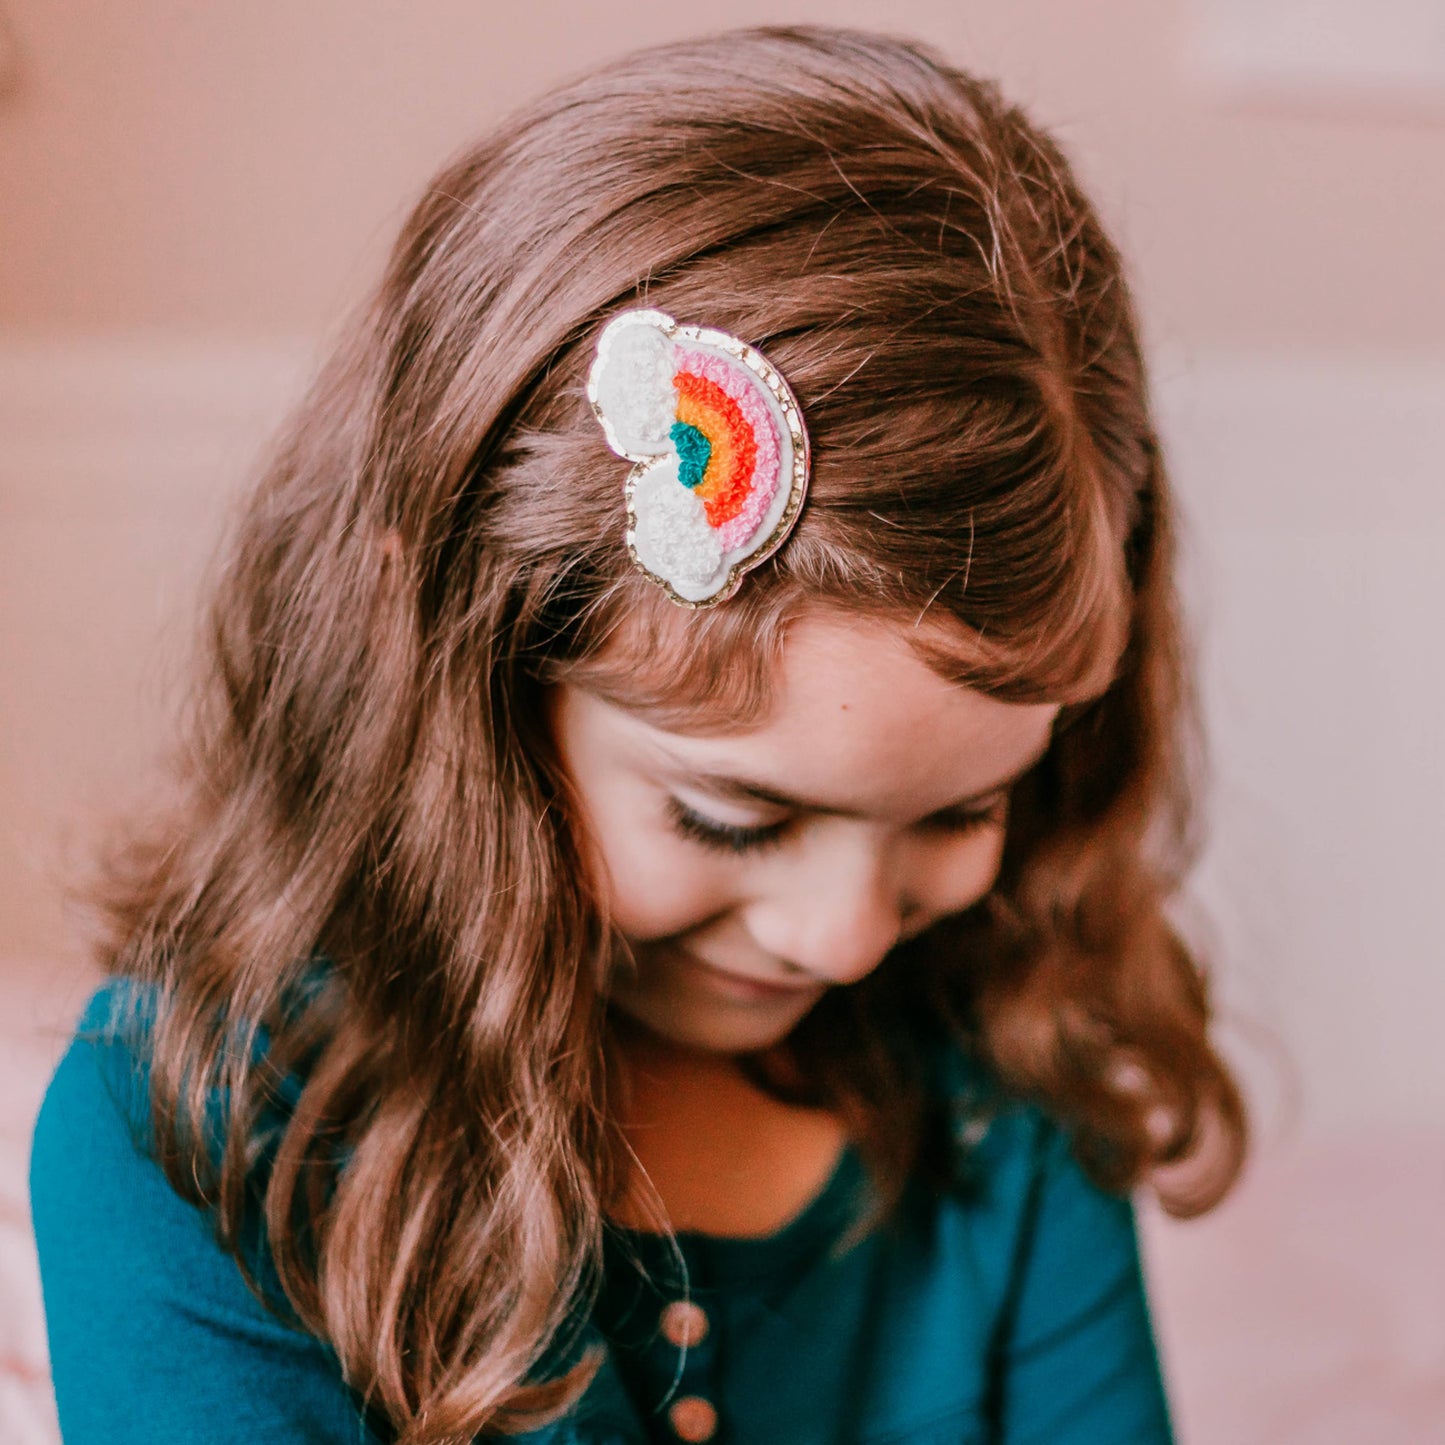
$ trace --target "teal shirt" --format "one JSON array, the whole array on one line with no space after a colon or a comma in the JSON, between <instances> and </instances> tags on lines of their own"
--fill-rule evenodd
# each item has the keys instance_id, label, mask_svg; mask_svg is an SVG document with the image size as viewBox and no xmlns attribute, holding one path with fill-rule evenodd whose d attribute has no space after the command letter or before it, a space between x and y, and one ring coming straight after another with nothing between
<instances>
[{"instance_id":1,"label":"teal shirt","mask_svg":"<svg viewBox=\"0 0 1445 1445\"><path fill-rule=\"evenodd\" d=\"M679 1234L683 1270L659 1237L619 1230L608 1241L602 1293L588 1331L609 1348L603 1368L571 1415L523 1438L529 1445L648 1445L711 1434L717 1445L1161 1445L1173 1440L1142 1280L1132 1202L1096 1189L1072 1159L1063 1130L1036 1107L1007 1102L969 1147L957 1190L911 1186L896 1219L844 1253L834 1247L868 1184L858 1155L847 1149L825 1189L779 1233L758 1240ZM249 1292L234 1261L216 1246L206 1215L179 1198L137 1142L147 1132L143 1074L129 1045L102 1036L119 992L114 985L97 993L51 1083L35 1129L31 1192L60 1422L66 1445L381 1445L386 1428L365 1415L326 1344L276 1318ZM702 1339L680 1348L658 1327L664 1310L685 1295L701 1311ZM941 1085L961 1097L982 1075L962 1056L950 1058Z\"/></svg>"}]
</instances>

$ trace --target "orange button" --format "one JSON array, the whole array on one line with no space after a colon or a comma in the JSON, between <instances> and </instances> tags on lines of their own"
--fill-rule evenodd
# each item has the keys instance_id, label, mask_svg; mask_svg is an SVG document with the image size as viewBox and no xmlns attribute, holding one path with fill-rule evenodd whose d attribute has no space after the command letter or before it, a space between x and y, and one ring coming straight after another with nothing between
<instances>
[{"instance_id":1,"label":"orange button","mask_svg":"<svg viewBox=\"0 0 1445 1445\"><path fill-rule=\"evenodd\" d=\"M701 1343L708 1333L709 1323L706 1313L699 1305L687 1300L677 1300L664 1307L660 1317L660 1328L665 1339L677 1349L690 1348Z\"/></svg>"},{"instance_id":2,"label":"orange button","mask_svg":"<svg viewBox=\"0 0 1445 1445\"><path fill-rule=\"evenodd\" d=\"M672 1429L679 1439L698 1445L711 1439L716 1432L718 1424L717 1410L709 1401L699 1396L686 1396L677 1400L669 1409L668 1416Z\"/></svg>"}]
</instances>

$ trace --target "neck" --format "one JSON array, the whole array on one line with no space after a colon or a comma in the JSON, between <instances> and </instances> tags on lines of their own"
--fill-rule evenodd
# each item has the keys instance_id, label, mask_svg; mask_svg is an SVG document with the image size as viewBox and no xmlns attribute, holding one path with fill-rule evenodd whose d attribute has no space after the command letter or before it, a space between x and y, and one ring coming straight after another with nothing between
<instances>
[{"instance_id":1,"label":"neck","mask_svg":"<svg viewBox=\"0 0 1445 1445\"><path fill-rule=\"evenodd\" d=\"M614 1030L621 1071L617 1118L632 1157L622 1170L621 1195L608 1211L616 1222L635 1229L656 1230L666 1220L675 1228L741 1236L770 1234L798 1212L830 1176L847 1136L842 1119L824 1110L796 1107L771 1096L748 1078L738 1057L678 1046L630 1021Z\"/></svg>"}]
</instances>

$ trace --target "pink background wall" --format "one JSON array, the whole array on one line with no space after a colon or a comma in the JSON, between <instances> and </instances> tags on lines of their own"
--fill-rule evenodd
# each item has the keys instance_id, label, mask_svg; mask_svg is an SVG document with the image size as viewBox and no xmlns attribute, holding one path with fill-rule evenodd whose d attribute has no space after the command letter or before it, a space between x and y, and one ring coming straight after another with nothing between
<instances>
[{"instance_id":1,"label":"pink background wall","mask_svg":"<svg viewBox=\"0 0 1445 1445\"><path fill-rule=\"evenodd\" d=\"M559 77L625 48L697 29L692 12L671 3L453 0L252 0L244 5L198 5L179 0L8 0L24 74L0 117L0 321L29 329L158 328L172 333L272 335L324 327L371 273L405 204L442 157L496 116ZM1382 85L1285 97L1257 84L1243 101L1231 97L1210 36L1228 26L1229 0L895 0L832 0L780 5L737 0L724 14L739 23L804 18L879 26L926 38L956 60L998 75L1069 143L1131 253L1155 335L1191 345L1345 347L1435 346L1445 334L1445 290L1437 271L1445 218L1445 95L1397 94ZM1380 0L1365 9L1385 17L1420 0ZM1305 17L1320 7L1282 1ZM1283 0L1260 0L1262 16Z\"/></svg>"},{"instance_id":2,"label":"pink background wall","mask_svg":"<svg viewBox=\"0 0 1445 1445\"><path fill-rule=\"evenodd\" d=\"M1445 663L1439 641L1445 547L1445 15L1438 0L882 0L768 6L737 0L729 20L828 19L917 34L956 61L999 76L1069 147L1132 262L1187 531L1185 569L1214 747L1213 838L1186 910L1215 957L1223 1045L1246 1077L1262 1129L1257 1171L1236 1204L1186 1231L1148 1220L1171 1368L1193 1442L1416 1442L1445 1412L1442 1123L1445 1119L1445 982L1437 901L1445 856ZM18 1187L32 1105L60 1032L89 984L58 887L106 811L123 810L163 736L193 616L193 589L233 495L341 313L364 292L409 202L440 160L505 110L594 59L694 29L686 9L663 3L263 0L208 6L179 0L0 0L0 1019L21 1038L16 1117L0 1124L0 1186ZM0 1333L0 1357L37 1359L38 1299L27 1284L22 1344ZM43 1363L23 1399L44 1415ZM1 1196L0 1228L24 1217Z\"/></svg>"}]
</instances>

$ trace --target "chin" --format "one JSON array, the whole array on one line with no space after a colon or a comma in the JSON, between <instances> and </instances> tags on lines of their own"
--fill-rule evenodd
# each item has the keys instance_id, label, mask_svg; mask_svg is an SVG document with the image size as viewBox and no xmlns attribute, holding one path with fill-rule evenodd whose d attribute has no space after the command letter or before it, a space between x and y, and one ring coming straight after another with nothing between
<instances>
[{"instance_id":1,"label":"chin","mask_svg":"<svg viewBox=\"0 0 1445 1445\"><path fill-rule=\"evenodd\" d=\"M789 1001L763 1008L718 1009L665 1008L645 999L631 1000L619 995L612 999L617 1011L649 1033L675 1047L698 1052L722 1055L754 1052L774 1047L787 1037L816 1000L810 998L805 1005Z\"/></svg>"}]
</instances>

